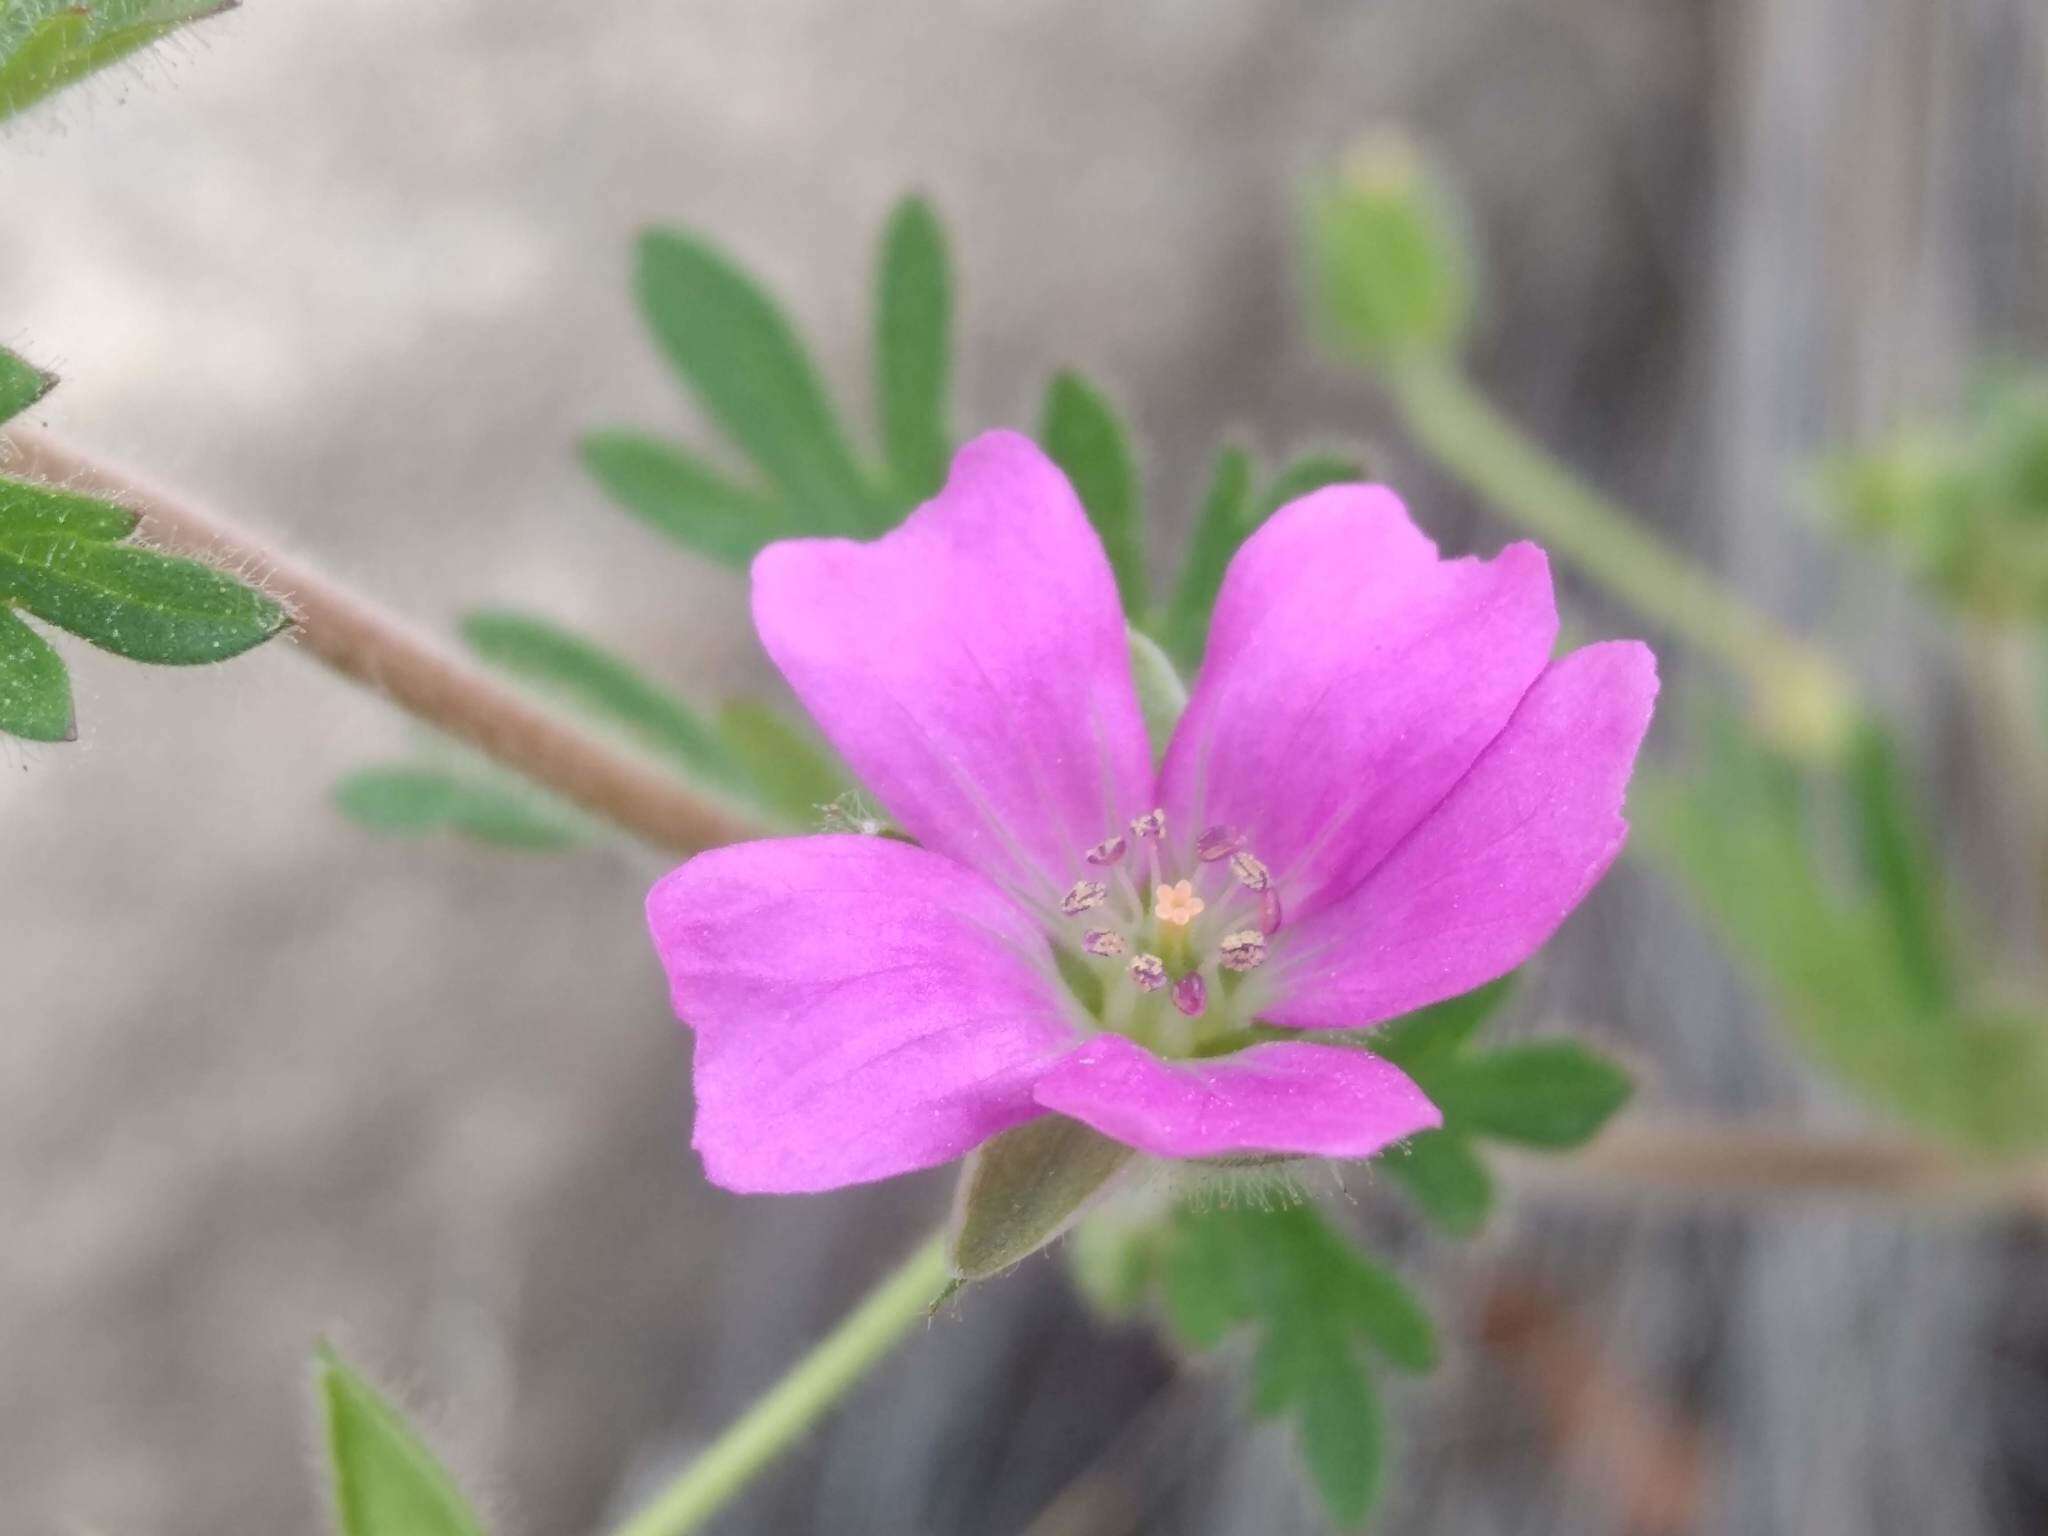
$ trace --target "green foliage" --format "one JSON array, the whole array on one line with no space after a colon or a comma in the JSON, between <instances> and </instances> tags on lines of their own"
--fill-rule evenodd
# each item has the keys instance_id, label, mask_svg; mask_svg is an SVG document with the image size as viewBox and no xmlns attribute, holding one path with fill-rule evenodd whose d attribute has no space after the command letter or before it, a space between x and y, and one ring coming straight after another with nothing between
<instances>
[{"instance_id":1,"label":"green foliage","mask_svg":"<svg viewBox=\"0 0 2048 1536\"><path fill-rule=\"evenodd\" d=\"M914 197L899 204L885 230L877 283L875 353L877 388L885 457L898 501L912 505L934 496L943 484L953 444L948 418L951 381L951 273L943 229L930 205Z\"/></svg>"},{"instance_id":2,"label":"green foliage","mask_svg":"<svg viewBox=\"0 0 2048 1536\"><path fill-rule=\"evenodd\" d=\"M18 609L125 658L160 664L203 664L228 659L277 634L289 620L278 603L211 566L124 543L137 528L136 514L111 502L46 485L0 477L0 732L40 741L73 740L75 729L68 678L57 654L20 620ZM35 398L29 391L47 386L45 378L14 370L15 399Z\"/></svg>"},{"instance_id":3,"label":"green foliage","mask_svg":"<svg viewBox=\"0 0 2048 1536\"><path fill-rule=\"evenodd\" d=\"M1926 834L1908 799L1888 739L1866 736L1840 784L1810 777L1724 721L1714 723L1700 761L1684 778L1640 773L1631 796L1638 844L1692 895L1736 955L1761 981L1797 1041L1813 1058L1877 1106L1931 1133L1970 1148L2001 1153L2048 1145L2048 1020L1958 992L1954 978L1975 972L1949 925ZM1821 856L1839 822L1863 857L1855 870L1836 873Z\"/></svg>"},{"instance_id":4,"label":"green foliage","mask_svg":"<svg viewBox=\"0 0 2048 1536\"><path fill-rule=\"evenodd\" d=\"M1420 356L1446 357L1457 350L1470 323L1474 287L1468 243L1448 192L1409 141L1387 133L1360 143L1335 174L1311 184L1304 206L1304 233L1310 294L1318 331L1342 354L1378 367Z\"/></svg>"},{"instance_id":5,"label":"green foliage","mask_svg":"<svg viewBox=\"0 0 2048 1536\"><path fill-rule=\"evenodd\" d=\"M1632 1085L1623 1070L1578 1041L1559 1039L1528 1041L1482 1050L1472 1044L1480 1028L1511 995L1512 978L1507 978L1391 1022L1377 1030L1345 1034L1339 1039L1365 1047L1401 1067L1442 1111L1442 1128L1422 1134L1373 1164L1401 1182L1424 1212L1453 1234L1468 1235L1479 1228L1491 1206L1492 1184L1474 1144L1482 1138L1547 1150L1566 1150L1590 1140L1628 1099Z\"/></svg>"},{"instance_id":6,"label":"green foliage","mask_svg":"<svg viewBox=\"0 0 2048 1536\"><path fill-rule=\"evenodd\" d=\"M583 840L582 828L560 809L517 781L480 769L421 763L372 766L350 773L335 788L336 805L347 818L365 829L388 835L411 836L451 833L501 848L540 852L560 850Z\"/></svg>"},{"instance_id":7,"label":"green foliage","mask_svg":"<svg viewBox=\"0 0 2048 1536\"><path fill-rule=\"evenodd\" d=\"M0 121L18 113L56 91L163 38L179 28L231 8L237 0L0 0Z\"/></svg>"},{"instance_id":8,"label":"green foliage","mask_svg":"<svg viewBox=\"0 0 2048 1536\"><path fill-rule=\"evenodd\" d=\"M482 660L540 692L569 704L602 725L658 755L690 777L721 788L736 788L739 774L717 731L684 703L645 678L627 662L586 639L541 618L505 609L472 613L462 623L463 637Z\"/></svg>"},{"instance_id":9,"label":"green foliage","mask_svg":"<svg viewBox=\"0 0 2048 1536\"><path fill-rule=\"evenodd\" d=\"M0 348L0 425L36 404L58 382L55 376L30 364L24 359L4 348Z\"/></svg>"},{"instance_id":10,"label":"green foliage","mask_svg":"<svg viewBox=\"0 0 2048 1536\"><path fill-rule=\"evenodd\" d=\"M636 283L641 308L664 354L711 421L751 463L753 479L737 479L684 447L632 429L595 432L582 442L583 460L605 491L627 511L692 550L727 565L744 566L765 543L783 537L828 534L870 535L887 529L940 486L953 446L950 424L952 285L944 233L931 207L909 198L895 208L884 232L875 285L875 365L883 463L865 467L805 345L775 299L734 261L698 235L678 230L652 230L641 238Z\"/></svg>"},{"instance_id":11,"label":"green foliage","mask_svg":"<svg viewBox=\"0 0 2048 1536\"><path fill-rule=\"evenodd\" d=\"M77 737L69 677L61 659L49 645L8 608L0 604L0 733L38 742L70 741Z\"/></svg>"},{"instance_id":12,"label":"green foliage","mask_svg":"<svg viewBox=\"0 0 2048 1536\"><path fill-rule=\"evenodd\" d=\"M1425 1311L1398 1278L1364 1258L1309 1205L1271 1210L1231 1207L1179 1213L1158 1258L1168 1321L1189 1348L1211 1349L1242 1328L1255 1333L1253 1407L1261 1415L1289 1414L1294 1420L1307 1469L1335 1522L1353 1528L1367 1517L1380 1491L1386 1450L1384 1425L1371 1373L1375 1359L1412 1373L1429 1370L1438 1356L1434 1331Z\"/></svg>"},{"instance_id":13,"label":"green foliage","mask_svg":"<svg viewBox=\"0 0 2048 1536\"><path fill-rule=\"evenodd\" d=\"M1003 1272L1060 1237L1135 1155L1132 1148L1103 1136L1077 1121L1050 1115L1008 1131L981 1146L968 1158L958 1185L948 1237L948 1262L954 1276L961 1281L981 1281Z\"/></svg>"},{"instance_id":14,"label":"green foliage","mask_svg":"<svg viewBox=\"0 0 2048 1536\"><path fill-rule=\"evenodd\" d=\"M1248 452L1228 446L1219 454L1200 508L1176 588L1162 620L1160 635L1170 655L1185 668L1194 669L1201 661L1211 615L1230 561L1244 542L1278 507L1328 485L1363 480L1365 472L1356 461L1335 455L1309 455L1286 465L1261 494L1254 491L1255 466Z\"/></svg>"},{"instance_id":15,"label":"green foliage","mask_svg":"<svg viewBox=\"0 0 2048 1536\"><path fill-rule=\"evenodd\" d=\"M1127 614L1143 616L1148 603L1145 569L1145 532L1139 475L1128 431L1105 394L1070 370L1054 376L1042 405L1038 435L1041 445L1071 482L1107 551Z\"/></svg>"},{"instance_id":16,"label":"green foliage","mask_svg":"<svg viewBox=\"0 0 2048 1536\"><path fill-rule=\"evenodd\" d=\"M316 1387L322 1408L334 1520L340 1536L482 1536L483 1526L450 1476L396 1408L324 1343L316 1355Z\"/></svg>"}]
</instances>

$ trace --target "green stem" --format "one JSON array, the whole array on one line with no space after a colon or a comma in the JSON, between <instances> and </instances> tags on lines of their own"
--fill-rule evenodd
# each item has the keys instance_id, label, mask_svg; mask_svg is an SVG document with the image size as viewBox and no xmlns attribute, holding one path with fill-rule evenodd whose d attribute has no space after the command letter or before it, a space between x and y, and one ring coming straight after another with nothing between
<instances>
[{"instance_id":1,"label":"green stem","mask_svg":"<svg viewBox=\"0 0 2048 1536\"><path fill-rule=\"evenodd\" d=\"M615 1534L619 1536L680 1536L699 1529L820 1418L927 1314L951 1281L943 1234L933 1237L881 1283L832 1332L722 1434L680 1476Z\"/></svg>"},{"instance_id":2,"label":"green stem","mask_svg":"<svg viewBox=\"0 0 2048 1536\"><path fill-rule=\"evenodd\" d=\"M1591 488L1500 414L1470 383L1452 360L1431 357L1388 367L1383 374L1415 439L1452 473L1650 621L1720 656L1742 674L1752 690L1759 723L1782 745L1806 755L1832 755L1845 741L1857 708L1851 685L1831 659L1751 606L1720 581L1675 553L1620 506Z\"/></svg>"}]
</instances>

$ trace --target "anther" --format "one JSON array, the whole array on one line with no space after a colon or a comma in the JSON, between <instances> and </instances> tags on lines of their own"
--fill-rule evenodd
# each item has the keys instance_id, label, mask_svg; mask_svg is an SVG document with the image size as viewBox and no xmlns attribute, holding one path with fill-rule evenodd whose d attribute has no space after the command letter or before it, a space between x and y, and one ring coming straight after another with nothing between
<instances>
[{"instance_id":1,"label":"anther","mask_svg":"<svg viewBox=\"0 0 2048 1536\"><path fill-rule=\"evenodd\" d=\"M1086 850L1085 859L1089 864L1097 866L1113 865L1123 857L1127 846L1125 838L1120 835L1115 835Z\"/></svg>"},{"instance_id":2,"label":"anther","mask_svg":"<svg viewBox=\"0 0 2048 1536\"><path fill-rule=\"evenodd\" d=\"M1227 826L1218 825L1209 828L1202 832L1197 840L1195 852L1201 862L1215 862L1230 856L1244 847L1245 841L1243 834Z\"/></svg>"},{"instance_id":3,"label":"anther","mask_svg":"<svg viewBox=\"0 0 2048 1536\"><path fill-rule=\"evenodd\" d=\"M1281 899L1277 890L1270 887L1260 892L1261 903L1260 924L1264 932L1269 935L1278 931L1282 923L1283 911Z\"/></svg>"},{"instance_id":4,"label":"anther","mask_svg":"<svg viewBox=\"0 0 2048 1536\"><path fill-rule=\"evenodd\" d=\"M1063 912L1069 916L1078 916L1102 904L1107 896L1107 887L1099 882L1084 880L1076 882L1060 903Z\"/></svg>"},{"instance_id":5,"label":"anther","mask_svg":"<svg viewBox=\"0 0 2048 1536\"><path fill-rule=\"evenodd\" d=\"M1269 946L1266 934L1253 928L1227 934L1220 942L1219 951L1222 963L1226 969L1242 972L1254 969L1266 959Z\"/></svg>"},{"instance_id":6,"label":"anther","mask_svg":"<svg viewBox=\"0 0 2048 1536\"><path fill-rule=\"evenodd\" d=\"M1180 978L1175 984L1171 996L1174 1007L1185 1016L1196 1017L1203 1012L1206 1001L1206 984L1200 972L1192 972Z\"/></svg>"},{"instance_id":7,"label":"anther","mask_svg":"<svg viewBox=\"0 0 2048 1536\"><path fill-rule=\"evenodd\" d=\"M1127 952L1128 944L1122 934L1110 930L1090 930L1084 936L1082 942L1084 950L1091 955L1106 957L1118 957Z\"/></svg>"},{"instance_id":8,"label":"anther","mask_svg":"<svg viewBox=\"0 0 2048 1536\"><path fill-rule=\"evenodd\" d=\"M1190 881L1182 880L1172 885L1161 883L1155 887L1153 910L1154 916L1161 922L1184 926L1192 922L1205 908L1205 901L1195 895Z\"/></svg>"},{"instance_id":9,"label":"anther","mask_svg":"<svg viewBox=\"0 0 2048 1536\"><path fill-rule=\"evenodd\" d=\"M1255 892L1264 892L1269 888L1271 881L1270 870L1257 858L1247 851L1238 851L1231 855L1230 866L1233 873L1242 885Z\"/></svg>"},{"instance_id":10,"label":"anther","mask_svg":"<svg viewBox=\"0 0 2048 1536\"><path fill-rule=\"evenodd\" d=\"M1166 814L1163 808L1155 808L1149 812L1132 820L1130 824L1130 829L1133 835L1139 838L1151 837L1157 838L1162 836L1165 828Z\"/></svg>"},{"instance_id":11,"label":"anther","mask_svg":"<svg viewBox=\"0 0 2048 1536\"><path fill-rule=\"evenodd\" d=\"M1167 980L1165 964L1159 956L1148 953L1140 953L1129 962L1128 971L1132 980L1142 991L1151 992L1165 985Z\"/></svg>"}]
</instances>

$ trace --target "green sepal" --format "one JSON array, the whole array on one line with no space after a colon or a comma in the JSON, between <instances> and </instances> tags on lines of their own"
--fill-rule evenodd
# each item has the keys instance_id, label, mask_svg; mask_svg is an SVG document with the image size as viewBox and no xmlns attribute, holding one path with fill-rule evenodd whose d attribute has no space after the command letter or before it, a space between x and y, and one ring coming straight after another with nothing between
<instances>
[{"instance_id":1,"label":"green sepal","mask_svg":"<svg viewBox=\"0 0 2048 1536\"><path fill-rule=\"evenodd\" d=\"M901 201L892 213L883 236L876 288L874 358L884 452L895 496L907 506L935 496L944 481L952 448L949 408L951 381L952 284L944 231L930 204L914 196Z\"/></svg>"},{"instance_id":2,"label":"green sepal","mask_svg":"<svg viewBox=\"0 0 2048 1536\"><path fill-rule=\"evenodd\" d=\"M1148 602L1144 567L1145 545L1143 514L1137 466L1127 431L1105 394L1071 371L1057 374L1049 386L1041 412L1039 438L1042 448L1069 478L1108 555L1126 613L1137 619L1145 614Z\"/></svg>"},{"instance_id":3,"label":"green sepal","mask_svg":"<svg viewBox=\"0 0 2048 1536\"><path fill-rule=\"evenodd\" d=\"M1050 1114L1010 1130L982 1145L967 1160L957 1187L948 1239L948 1261L955 1278L965 1282L981 1281L1005 1271L1062 1236L1135 1156L1133 1148L1105 1137L1077 1121Z\"/></svg>"},{"instance_id":4,"label":"green sepal","mask_svg":"<svg viewBox=\"0 0 2048 1536\"><path fill-rule=\"evenodd\" d=\"M1171 660L1155 642L1135 627L1127 631L1130 658L1137 694L1149 741L1155 760L1163 755L1188 701L1187 688Z\"/></svg>"},{"instance_id":5,"label":"green sepal","mask_svg":"<svg viewBox=\"0 0 2048 1536\"><path fill-rule=\"evenodd\" d=\"M483 1536L483 1526L450 1475L399 1411L323 1342L316 1355L316 1384L322 1412L333 1514L339 1536Z\"/></svg>"},{"instance_id":6,"label":"green sepal","mask_svg":"<svg viewBox=\"0 0 2048 1536\"><path fill-rule=\"evenodd\" d=\"M38 742L60 742L76 740L75 712L67 670L58 654L8 607L0 603L0 733Z\"/></svg>"}]
</instances>

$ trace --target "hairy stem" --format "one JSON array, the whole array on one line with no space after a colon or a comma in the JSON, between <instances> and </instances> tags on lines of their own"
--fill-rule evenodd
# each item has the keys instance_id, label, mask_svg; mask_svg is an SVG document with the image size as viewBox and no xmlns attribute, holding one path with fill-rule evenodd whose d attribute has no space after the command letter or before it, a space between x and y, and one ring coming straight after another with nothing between
<instances>
[{"instance_id":1,"label":"hairy stem","mask_svg":"<svg viewBox=\"0 0 2048 1536\"><path fill-rule=\"evenodd\" d=\"M1516 1183L1531 1192L1584 1197L1669 1199L1674 1195L1744 1202L1822 1198L1972 1210L2002 1210L2048 1216L2048 1160L1977 1157L1907 1137L1819 1135L1772 1125L1735 1123L1657 1124L1631 1119L1616 1124L1596 1141L1565 1159L1516 1154L1508 1165Z\"/></svg>"},{"instance_id":2,"label":"hairy stem","mask_svg":"<svg viewBox=\"0 0 2048 1536\"><path fill-rule=\"evenodd\" d=\"M1429 358L1388 369L1384 378L1416 440L1452 473L1650 621L1721 657L1745 677L1760 725L1781 745L1806 756L1827 756L1842 744L1857 708L1852 684L1831 659L1754 608L1719 580L1673 551L1626 510L1597 492L1508 421L1478 392L1451 361Z\"/></svg>"},{"instance_id":3,"label":"hairy stem","mask_svg":"<svg viewBox=\"0 0 2048 1536\"><path fill-rule=\"evenodd\" d=\"M15 451L0 458L11 471L113 499L141 514L141 535L154 546L206 560L257 580L290 608L303 647L336 672L389 698L413 715L655 847L682 854L761 833L758 826L536 706L376 602L187 503L98 464L45 437L17 430L0 439Z\"/></svg>"},{"instance_id":4,"label":"hairy stem","mask_svg":"<svg viewBox=\"0 0 2048 1536\"><path fill-rule=\"evenodd\" d=\"M752 1479L799 1438L923 1318L950 1283L942 1233L930 1239L875 1289L822 1341L708 1447L675 1481L618 1531L615 1536L682 1536L696 1530L740 1493Z\"/></svg>"}]
</instances>

